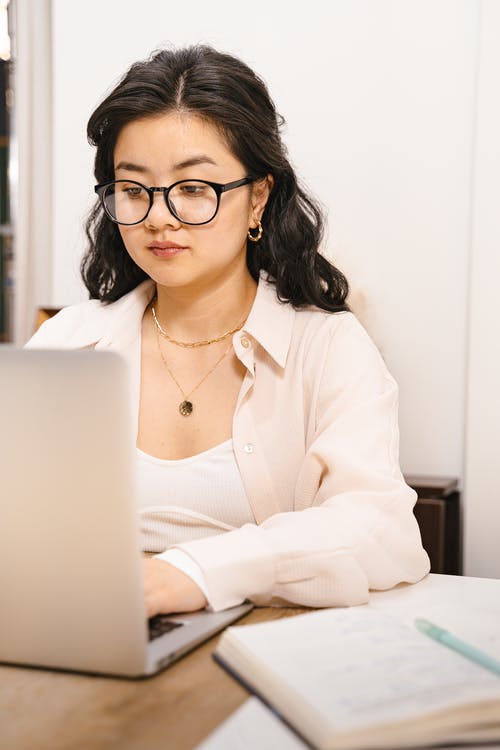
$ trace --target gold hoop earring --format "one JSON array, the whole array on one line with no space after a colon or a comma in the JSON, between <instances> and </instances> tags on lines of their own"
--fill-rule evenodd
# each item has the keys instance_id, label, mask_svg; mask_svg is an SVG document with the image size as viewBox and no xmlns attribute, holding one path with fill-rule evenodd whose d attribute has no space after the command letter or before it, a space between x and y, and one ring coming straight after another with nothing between
<instances>
[{"instance_id":1,"label":"gold hoop earring","mask_svg":"<svg viewBox=\"0 0 500 750\"><path fill-rule=\"evenodd\" d=\"M263 230L262 225L260 221L258 221L258 231L257 235L252 235L250 229L248 231L247 235L249 240L253 242L258 242L261 238L263 234Z\"/></svg>"}]
</instances>

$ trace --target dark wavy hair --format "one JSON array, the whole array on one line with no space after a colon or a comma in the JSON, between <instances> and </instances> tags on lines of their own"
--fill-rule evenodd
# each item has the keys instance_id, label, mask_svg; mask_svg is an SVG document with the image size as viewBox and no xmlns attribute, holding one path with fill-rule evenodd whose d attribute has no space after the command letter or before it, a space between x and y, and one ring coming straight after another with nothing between
<instances>
[{"instance_id":1,"label":"dark wavy hair","mask_svg":"<svg viewBox=\"0 0 500 750\"><path fill-rule=\"evenodd\" d=\"M322 212L318 204L299 184L280 136L283 119L277 112L264 83L247 65L237 58L203 44L177 49L166 49L156 52L148 60L136 62L91 115L87 128L88 141L97 148L95 159L95 176L98 184L114 178L113 156L118 133L127 123L140 118L175 111L196 114L215 125L233 153L245 167L247 173L258 179L272 173L275 183L262 216L263 236L258 243L247 242L247 266L256 282L262 268L276 287L278 298L296 306L313 305L331 312L347 310L348 283L344 275L321 254L319 249L324 227ZM105 216L98 202L89 214L85 228L89 244L81 265L82 277L91 297L106 302L115 301L134 288L147 277L126 252L118 227Z\"/></svg>"}]
</instances>

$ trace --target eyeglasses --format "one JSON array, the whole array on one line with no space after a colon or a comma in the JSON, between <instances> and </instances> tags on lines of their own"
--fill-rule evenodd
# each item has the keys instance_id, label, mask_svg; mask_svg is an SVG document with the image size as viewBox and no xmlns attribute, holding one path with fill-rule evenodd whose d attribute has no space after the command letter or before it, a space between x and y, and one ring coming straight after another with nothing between
<instances>
[{"instance_id":1,"label":"eyeglasses","mask_svg":"<svg viewBox=\"0 0 500 750\"><path fill-rule=\"evenodd\" d=\"M252 182L253 178L247 176L241 179L224 184L201 180L183 180L176 182L169 187L147 187L138 182L129 180L116 180L96 185L94 189L100 199L106 215L115 223L123 225L132 225L140 223L146 219L153 205L154 193L161 192L171 214L182 223L192 225L203 225L213 220L219 209L221 194Z\"/></svg>"}]
</instances>

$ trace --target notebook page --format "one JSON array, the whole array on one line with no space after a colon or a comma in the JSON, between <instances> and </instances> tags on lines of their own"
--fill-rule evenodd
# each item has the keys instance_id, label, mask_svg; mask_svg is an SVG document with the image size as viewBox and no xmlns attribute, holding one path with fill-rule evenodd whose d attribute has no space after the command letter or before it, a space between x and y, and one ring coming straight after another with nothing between
<instances>
[{"instance_id":1,"label":"notebook page","mask_svg":"<svg viewBox=\"0 0 500 750\"><path fill-rule=\"evenodd\" d=\"M256 698L250 698L204 741L194 749L197 750L257 750L310 750L308 746L293 733L290 729Z\"/></svg>"},{"instance_id":2,"label":"notebook page","mask_svg":"<svg viewBox=\"0 0 500 750\"><path fill-rule=\"evenodd\" d=\"M328 717L332 729L336 731L359 730L376 724L414 718L442 709L478 700L493 699L500 701L500 680L482 668L452 652L411 628L382 613L362 607L324 610L276 622L230 628L237 633L238 640L299 696L299 703L306 702L324 717Z\"/></svg>"}]
</instances>

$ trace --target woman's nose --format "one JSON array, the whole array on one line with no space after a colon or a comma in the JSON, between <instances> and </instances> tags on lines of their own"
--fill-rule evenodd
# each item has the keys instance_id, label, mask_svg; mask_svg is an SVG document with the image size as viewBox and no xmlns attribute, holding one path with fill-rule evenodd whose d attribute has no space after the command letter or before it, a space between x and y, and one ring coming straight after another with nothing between
<instances>
[{"instance_id":1,"label":"woman's nose","mask_svg":"<svg viewBox=\"0 0 500 750\"><path fill-rule=\"evenodd\" d=\"M174 229L178 229L182 224L173 214L170 210L164 197L164 193L155 192L153 195L153 202L151 208L145 221L145 225L149 228L161 228L169 226Z\"/></svg>"}]
</instances>

